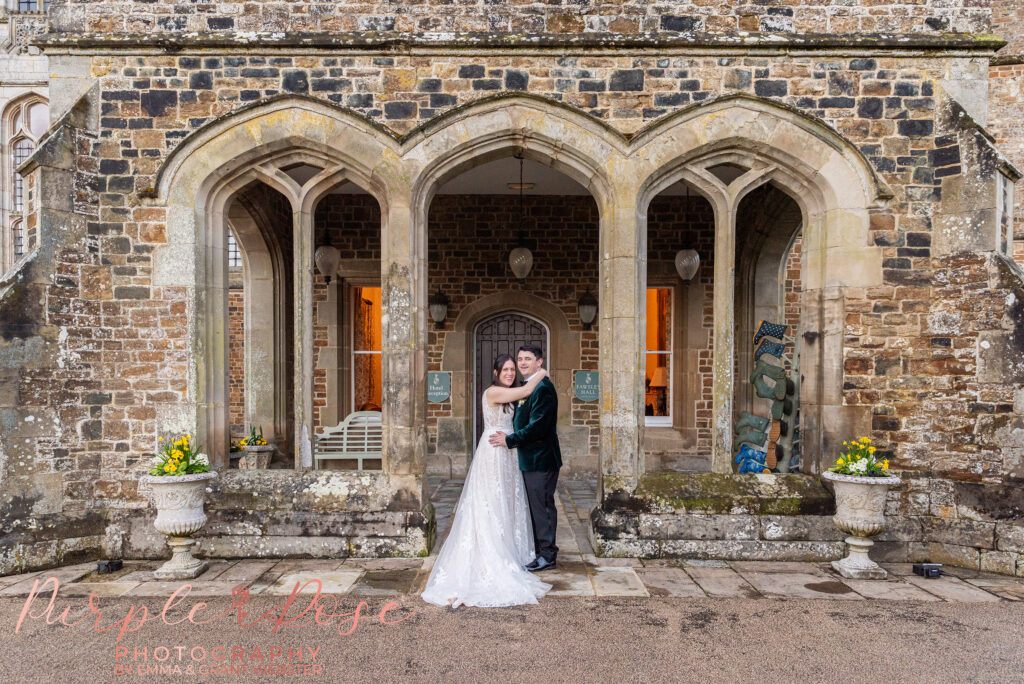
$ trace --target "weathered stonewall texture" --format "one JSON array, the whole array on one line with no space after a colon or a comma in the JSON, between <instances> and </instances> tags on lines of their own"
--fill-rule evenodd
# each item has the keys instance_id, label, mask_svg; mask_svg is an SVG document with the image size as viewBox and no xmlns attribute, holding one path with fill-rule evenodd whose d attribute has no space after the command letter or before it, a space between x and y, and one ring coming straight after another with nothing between
<instances>
[{"instance_id":1,"label":"weathered stonewall texture","mask_svg":"<svg viewBox=\"0 0 1024 684\"><path fill-rule=\"evenodd\" d=\"M579 331L571 294L555 288L537 299L563 314L572 360L601 371L602 396L596 407L568 406L585 458L598 461L603 485L594 546L625 538L630 553L706 556L837 557L840 548L817 511L771 511L773 493L753 512L694 513L687 508L646 509L652 470L681 466L684 437L721 478L729 471L731 421L741 381L732 382L742 321L735 275L741 197L767 180L798 202L802 218L800 287L803 471L810 482L847 438L869 434L904 480L888 501L893 523L878 547L893 559L930 558L1018 573L1024 419L1024 283L1007 236L1009 186L1019 178L991 133L1019 158L1019 63L989 65L1003 33L1019 55L1021 26L1012 3L695 3L555 6L511 3L361 5L358 12L336 3L54 2L48 35L38 41L51 59L53 130L25 170L30 259L0 285L0 573L107 555L155 554L137 481L162 434L198 431L222 468L228 431L226 283L221 236L235 199L255 190L280 239L280 310L288 340L278 359L293 376L247 402L277 397L276 432L295 459L296 470L226 476L208 500L214 517L203 548L213 555L419 554L430 541L432 511L422 491L433 422L423 399L425 375L454 335L427 330L426 298L436 279L425 198L451 175L518 149L582 183L593 197L592 213L575 219L596 231L577 245L581 285L596 283L600 319L595 331ZM380 206L379 281L384 290L385 456L382 474L314 473L302 459L303 437L319 418L316 310L323 292L312 266L318 194L343 177L362 186ZM643 287L677 245L658 245L658 192L683 177L710 201L714 233L703 238L701 332L688 400L695 404L691 433L676 438L643 431L643 380L636 371L642 342ZM337 171L322 187L289 182L281 168L314 163ZM746 172L727 187L710 169L733 163ZM657 436L661 447L648 463L642 448ZM464 286L452 309L475 305ZM316 499L307 489L345 491ZM552 285L571 277L552 268Z\"/></svg>"},{"instance_id":2,"label":"weathered stonewall texture","mask_svg":"<svg viewBox=\"0 0 1024 684\"><path fill-rule=\"evenodd\" d=\"M203 3L181 6L135 0L52 0L53 25L61 31L135 34L152 33L174 36L293 32L322 34L388 32L404 34L470 32L498 34L577 33L607 32L619 34L693 32L735 37L738 32L849 34L884 32L935 34L948 31L981 33L989 28L992 11L986 4L960 0L925 0L921 2L852 2L841 5L824 1L774 3L770 6L727 0L720 2L686 1L654 4L635 0L607 4L584 0L567 7L540 2L490 2L474 0L456 5L439 0L397 6L387 2L364 2L355 7L331 2L287 2L264 0L227 4Z\"/></svg>"}]
</instances>

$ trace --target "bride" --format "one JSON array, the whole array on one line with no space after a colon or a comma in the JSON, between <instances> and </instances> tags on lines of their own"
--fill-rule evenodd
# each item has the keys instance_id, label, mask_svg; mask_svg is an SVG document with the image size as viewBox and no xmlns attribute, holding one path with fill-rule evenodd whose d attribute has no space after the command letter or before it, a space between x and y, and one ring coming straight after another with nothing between
<instances>
[{"instance_id":1,"label":"bride","mask_svg":"<svg viewBox=\"0 0 1024 684\"><path fill-rule=\"evenodd\" d=\"M429 603L456 608L460 605L492 607L536 603L551 587L523 568L535 558L532 527L525 487L515 453L504 447L493 447L488 442L489 435L496 431L512 432L513 403L530 395L547 372L541 370L523 387L513 387L516 377L516 364L511 356L503 354L496 359L492 373L492 385L485 390L482 399L485 428L469 469L449 534L439 553L421 597Z\"/></svg>"}]
</instances>

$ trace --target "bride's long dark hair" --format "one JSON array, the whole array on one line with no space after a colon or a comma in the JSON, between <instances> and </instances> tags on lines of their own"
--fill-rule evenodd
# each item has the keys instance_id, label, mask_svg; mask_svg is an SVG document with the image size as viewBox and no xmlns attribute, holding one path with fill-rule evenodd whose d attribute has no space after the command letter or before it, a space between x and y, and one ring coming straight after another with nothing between
<instances>
[{"instance_id":1,"label":"bride's long dark hair","mask_svg":"<svg viewBox=\"0 0 1024 684\"><path fill-rule=\"evenodd\" d=\"M510 354L500 354L495 360L492 372L492 386L506 387L500 383L500 374L502 369L506 362L512 361L515 368L515 360ZM522 384L519 379L518 370L511 386L516 388ZM502 409L506 412L511 412L514 408L512 403L504 403Z\"/></svg>"}]
</instances>

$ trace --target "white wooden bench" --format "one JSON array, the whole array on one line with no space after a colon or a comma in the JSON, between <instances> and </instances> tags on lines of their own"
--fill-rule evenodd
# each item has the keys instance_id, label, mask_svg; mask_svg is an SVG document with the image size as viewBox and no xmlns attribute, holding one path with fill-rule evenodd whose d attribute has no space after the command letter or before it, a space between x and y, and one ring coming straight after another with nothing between
<instances>
[{"instance_id":1,"label":"white wooden bench","mask_svg":"<svg viewBox=\"0 0 1024 684\"><path fill-rule=\"evenodd\" d=\"M353 412L335 427L326 429L315 436L314 457L319 467L319 461L331 459L344 459L357 461L357 470L363 470L363 460L382 460L382 413L377 411Z\"/></svg>"}]
</instances>

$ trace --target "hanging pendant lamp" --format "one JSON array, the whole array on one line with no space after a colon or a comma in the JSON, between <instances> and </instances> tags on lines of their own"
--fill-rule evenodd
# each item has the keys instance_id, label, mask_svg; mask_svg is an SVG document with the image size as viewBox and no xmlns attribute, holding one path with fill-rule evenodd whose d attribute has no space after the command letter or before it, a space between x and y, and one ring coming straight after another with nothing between
<instances>
[{"instance_id":1,"label":"hanging pendant lamp","mask_svg":"<svg viewBox=\"0 0 1024 684\"><path fill-rule=\"evenodd\" d=\"M524 217L523 194L524 189L523 172L524 157L521 152L515 156L519 161L519 182L518 186L519 194L519 225L518 246L510 251L509 258L509 266L521 285L525 285L525 281L532 268L533 262L532 252L525 246L524 229L523 223Z\"/></svg>"}]
</instances>

